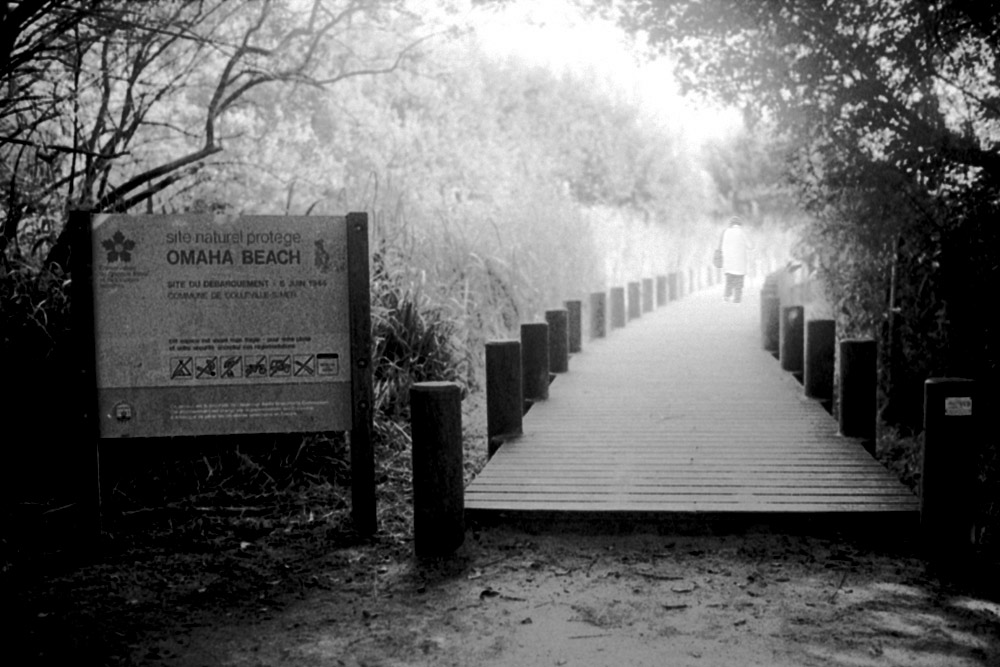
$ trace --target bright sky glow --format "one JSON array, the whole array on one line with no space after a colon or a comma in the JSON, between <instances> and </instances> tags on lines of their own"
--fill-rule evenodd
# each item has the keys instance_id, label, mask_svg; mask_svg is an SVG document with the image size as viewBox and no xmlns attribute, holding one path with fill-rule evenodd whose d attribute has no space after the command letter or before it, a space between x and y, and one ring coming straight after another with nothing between
<instances>
[{"instance_id":1,"label":"bright sky glow","mask_svg":"<svg viewBox=\"0 0 1000 667\"><path fill-rule=\"evenodd\" d=\"M634 102L652 118L669 127L680 127L684 137L694 144L710 139L728 137L742 125L736 110L698 107L680 95L672 75L670 63L663 59L650 62L636 53L627 36L611 23L583 17L575 8L562 0L531 1L522 0L501 11L490 9L474 12L473 24L486 51L500 57L518 57L530 63L546 66L558 73L571 72L585 75L603 88L607 95Z\"/></svg>"}]
</instances>

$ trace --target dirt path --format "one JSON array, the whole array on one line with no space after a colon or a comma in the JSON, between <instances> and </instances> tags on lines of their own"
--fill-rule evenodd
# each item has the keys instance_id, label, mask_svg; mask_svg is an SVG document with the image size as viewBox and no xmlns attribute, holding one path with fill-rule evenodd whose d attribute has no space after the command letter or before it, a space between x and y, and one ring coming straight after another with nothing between
<instances>
[{"instance_id":1,"label":"dirt path","mask_svg":"<svg viewBox=\"0 0 1000 667\"><path fill-rule=\"evenodd\" d=\"M470 532L466 544L453 559L420 565L404 554L392 557L371 546L337 553L339 565L317 569L310 582L279 610L253 609L144 646L136 662L160 665L339 665L352 666L439 665L597 666L666 665L949 665L1000 665L1000 600L946 585L927 574L925 565L907 547L888 547L830 537L787 536L758 529L736 534L679 537L653 534L597 535L568 532L542 536L503 527Z\"/></svg>"}]
</instances>

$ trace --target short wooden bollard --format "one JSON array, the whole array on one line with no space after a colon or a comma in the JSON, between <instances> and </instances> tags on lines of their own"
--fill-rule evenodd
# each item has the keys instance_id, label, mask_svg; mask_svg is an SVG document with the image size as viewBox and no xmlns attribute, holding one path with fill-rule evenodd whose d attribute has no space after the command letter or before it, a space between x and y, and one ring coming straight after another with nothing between
<instances>
[{"instance_id":1,"label":"short wooden bollard","mask_svg":"<svg viewBox=\"0 0 1000 667\"><path fill-rule=\"evenodd\" d=\"M761 311L761 329L763 349L772 353L775 357L779 356L780 302L776 286L772 281L771 285L766 284L762 290L760 303Z\"/></svg>"},{"instance_id":2,"label":"short wooden bollard","mask_svg":"<svg viewBox=\"0 0 1000 667\"><path fill-rule=\"evenodd\" d=\"M974 533L975 524L973 494L977 482L976 477L977 444L983 436L975 428L973 411L975 382L969 379L953 378L930 378L924 384L924 435L920 495L920 520L923 538L936 557L958 557L975 542Z\"/></svg>"},{"instance_id":3,"label":"short wooden bollard","mask_svg":"<svg viewBox=\"0 0 1000 667\"><path fill-rule=\"evenodd\" d=\"M651 312L654 307L653 279L649 278L642 279L642 312Z\"/></svg>"},{"instance_id":4,"label":"short wooden bollard","mask_svg":"<svg viewBox=\"0 0 1000 667\"><path fill-rule=\"evenodd\" d=\"M688 287L688 294L693 293L696 289L694 269L689 267L688 272L688 279L687 283Z\"/></svg>"},{"instance_id":5,"label":"short wooden bollard","mask_svg":"<svg viewBox=\"0 0 1000 667\"><path fill-rule=\"evenodd\" d=\"M641 282L633 281L627 284L628 288L628 298L627 311L629 320L635 319L641 317Z\"/></svg>"},{"instance_id":6,"label":"short wooden bollard","mask_svg":"<svg viewBox=\"0 0 1000 667\"><path fill-rule=\"evenodd\" d=\"M412 442L412 466L414 551L417 556L443 556L454 552L464 541L464 506L463 453L461 406L461 388L454 382L425 382L413 384L410 391Z\"/></svg>"},{"instance_id":7,"label":"short wooden bollard","mask_svg":"<svg viewBox=\"0 0 1000 667\"><path fill-rule=\"evenodd\" d=\"M622 328L626 325L625 296L625 291L624 287L612 287L610 291L611 301L611 329Z\"/></svg>"},{"instance_id":8,"label":"short wooden bollard","mask_svg":"<svg viewBox=\"0 0 1000 667\"><path fill-rule=\"evenodd\" d=\"M668 274L668 291L669 301L674 301L679 298L678 275L675 271Z\"/></svg>"},{"instance_id":9,"label":"short wooden bollard","mask_svg":"<svg viewBox=\"0 0 1000 667\"><path fill-rule=\"evenodd\" d=\"M782 309L782 315L779 334L780 338L780 364L782 369L791 373L801 380L803 369L804 323L804 310L802 306L789 306Z\"/></svg>"},{"instance_id":10,"label":"short wooden bollard","mask_svg":"<svg viewBox=\"0 0 1000 667\"><path fill-rule=\"evenodd\" d=\"M874 455L875 449L876 414L877 400L877 342L870 339L849 339L840 341L839 384L838 406L840 435L864 439L864 448Z\"/></svg>"},{"instance_id":11,"label":"short wooden bollard","mask_svg":"<svg viewBox=\"0 0 1000 667\"><path fill-rule=\"evenodd\" d=\"M553 373L564 373L568 371L569 345L568 320L568 311L564 309L554 309L545 311L545 318L548 325L549 365L549 371Z\"/></svg>"},{"instance_id":12,"label":"short wooden bollard","mask_svg":"<svg viewBox=\"0 0 1000 667\"><path fill-rule=\"evenodd\" d=\"M549 386L549 342L548 323L527 323L520 326L523 399L526 401L544 400L548 398Z\"/></svg>"},{"instance_id":13,"label":"short wooden bollard","mask_svg":"<svg viewBox=\"0 0 1000 667\"><path fill-rule=\"evenodd\" d=\"M656 278L656 303L658 307L665 305L667 302L667 275L658 275Z\"/></svg>"},{"instance_id":14,"label":"short wooden bollard","mask_svg":"<svg viewBox=\"0 0 1000 667\"><path fill-rule=\"evenodd\" d=\"M596 292L590 294L589 302L590 308L590 334L591 338L602 338L606 336L607 332L607 297L605 292Z\"/></svg>"},{"instance_id":15,"label":"short wooden bollard","mask_svg":"<svg viewBox=\"0 0 1000 667\"><path fill-rule=\"evenodd\" d=\"M831 319L809 320L806 324L804 371L804 391L806 396L825 402L832 401L833 396L835 349L835 321Z\"/></svg>"},{"instance_id":16,"label":"short wooden bollard","mask_svg":"<svg viewBox=\"0 0 1000 667\"><path fill-rule=\"evenodd\" d=\"M564 305L568 314L568 350L570 354L579 353L582 349L582 302L579 300L566 300Z\"/></svg>"},{"instance_id":17,"label":"short wooden bollard","mask_svg":"<svg viewBox=\"0 0 1000 667\"><path fill-rule=\"evenodd\" d=\"M488 457L492 457L505 438L520 435L522 430L524 407L521 360L521 342L516 340L487 341L486 351L487 448Z\"/></svg>"}]
</instances>

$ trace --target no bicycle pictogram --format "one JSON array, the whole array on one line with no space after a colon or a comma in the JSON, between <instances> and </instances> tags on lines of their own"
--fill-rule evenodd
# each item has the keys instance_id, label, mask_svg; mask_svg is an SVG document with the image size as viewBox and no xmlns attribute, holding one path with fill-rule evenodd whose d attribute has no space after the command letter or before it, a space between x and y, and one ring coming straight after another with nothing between
<instances>
[{"instance_id":1,"label":"no bicycle pictogram","mask_svg":"<svg viewBox=\"0 0 1000 667\"><path fill-rule=\"evenodd\" d=\"M180 380L191 379L193 376L193 357L185 357L181 358L173 357L170 360L170 380Z\"/></svg>"},{"instance_id":2,"label":"no bicycle pictogram","mask_svg":"<svg viewBox=\"0 0 1000 667\"><path fill-rule=\"evenodd\" d=\"M293 374L298 377L312 377L316 375L316 355L294 355L294 365Z\"/></svg>"}]
</instances>

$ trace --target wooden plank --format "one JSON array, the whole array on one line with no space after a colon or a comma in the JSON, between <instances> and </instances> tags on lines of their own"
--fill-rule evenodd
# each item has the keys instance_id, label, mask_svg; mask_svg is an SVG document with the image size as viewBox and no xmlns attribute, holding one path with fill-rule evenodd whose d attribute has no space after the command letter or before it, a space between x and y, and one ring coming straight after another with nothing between
<instances>
[{"instance_id":1,"label":"wooden plank","mask_svg":"<svg viewBox=\"0 0 1000 667\"><path fill-rule=\"evenodd\" d=\"M504 444L466 491L466 509L472 512L538 512L780 514L914 514L917 498L854 440L837 436L835 421L816 403L804 398L800 384L781 371L771 355L759 349L759 326L750 300L743 310L700 295L670 305L587 347L551 385L549 400L536 404L524 417L524 435Z\"/></svg>"}]
</instances>

